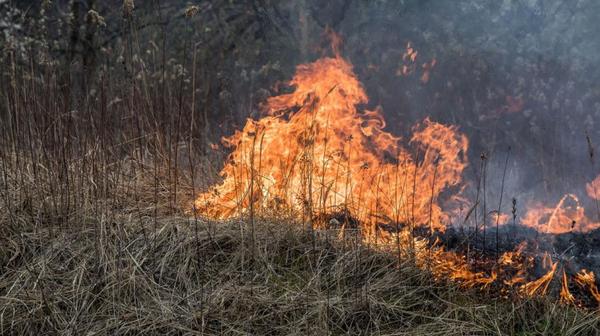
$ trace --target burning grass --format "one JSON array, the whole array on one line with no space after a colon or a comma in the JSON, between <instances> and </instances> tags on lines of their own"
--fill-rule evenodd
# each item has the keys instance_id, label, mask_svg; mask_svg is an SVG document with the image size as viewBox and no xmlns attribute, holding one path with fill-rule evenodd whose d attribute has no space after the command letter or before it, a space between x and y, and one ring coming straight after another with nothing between
<instances>
[{"instance_id":1,"label":"burning grass","mask_svg":"<svg viewBox=\"0 0 600 336\"><path fill-rule=\"evenodd\" d=\"M592 311L578 309L544 297L507 297L493 286L465 290L450 278L440 279L405 255L399 262L396 254L378 249L361 239L356 222L354 227L307 230L307 225L278 216L209 221L187 216L182 210L172 209L172 194L168 187L168 175L154 174L152 168L131 160L116 160L100 175L111 189L100 198L76 196L81 203L64 218L60 201L54 209L51 200L53 179L36 178L25 156L20 162L30 169L17 170L12 159L3 161L2 196L13 195L10 203L3 196L0 208L0 334L11 335L53 334L88 335L122 334L257 335L350 335L369 334L392 335L467 335L520 334L593 335L600 326L600 315ZM178 191L180 200L194 195L188 176L182 172ZM596 283L592 273L582 273L577 280L585 286ZM81 185L72 184L68 194L74 196ZM506 263L517 262L517 256L506 255ZM69 172L74 174L80 167L71 164ZM448 267L429 263L430 267ZM157 172L167 171L159 166Z\"/></svg>"},{"instance_id":2,"label":"burning grass","mask_svg":"<svg viewBox=\"0 0 600 336\"><path fill-rule=\"evenodd\" d=\"M46 203L52 180L36 178L26 170L17 171L8 166L14 160L6 160L3 169L3 195L18 195L10 204L3 197L0 210L0 334L21 335L43 334L90 335L120 334L139 335L185 334L194 335L348 335L378 334L383 335L468 335L519 334L594 335L600 325L600 315L592 311L578 309L544 297L507 296L493 286L465 290L450 278L439 278L407 256L399 260L395 254L378 249L362 240L358 228L308 230L305 224L274 216L236 219L212 222L186 216L184 212L171 207L171 193L164 182L169 176L151 174L151 168L129 160L115 161L110 170L100 175L111 188L104 198L80 197L81 204L67 219L59 217L62 212ZM186 175L181 173L178 200L194 195ZM596 283L592 273L582 273L577 280L585 286ZM505 263L515 263L519 256L506 254ZM35 188L47 191L38 193L20 193ZM74 195L78 185L71 185L70 195ZM429 267L449 267L430 262Z\"/></svg>"},{"instance_id":3,"label":"burning grass","mask_svg":"<svg viewBox=\"0 0 600 336\"><path fill-rule=\"evenodd\" d=\"M385 131L385 121L380 111L361 110L368 98L349 61L341 57L337 45L342 40L332 33L334 57L325 57L297 67L295 74L288 84L294 91L269 98L264 105L265 116L257 120L247 120L245 128L222 140L232 150L221 171L222 181L199 195L190 207L194 214L222 220L247 215L252 223L255 216L276 209L317 229L330 226L328 222L320 220L336 213L344 213L346 218L352 218L353 228L359 231L362 242L401 256L411 255L419 267L431 271L436 278L457 280L464 287L496 288L501 292L516 292L523 296L542 296L551 292L551 283L562 275L561 301L584 306L598 307L596 283L591 284L582 298L575 298L569 290L569 285L584 269L579 267L583 255L569 255L570 246L556 252L553 246L540 246L538 236L578 233L589 234L600 226L587 216L576 194L566 194L554 208L540 204L528 207L518 225L537 231L535 240L528 236L516 237L514 232L508 232L512 244L528 241L536 246L520 256L518 265L503 265L504 253L512 253L510 248L501 248L500 225L504 232L511 218L501 211L503 186L497 210L489 211L486 201L487 154L481 153L481 175L474 201L465 197L464 191L470 184L462 178L468 163L468 140L455 125L445 125L426 119L414 128L409 141ZM449 227L469 231L459 239L467 243L460 248L447 249L447 240L437 240ZM344 229L350 222L343 220L336 222ZM461 213L464 205L471 208L466 216ZM516 227L516 212L513 201L513 223ZM507 156L502 183L505 179ZM495 228L495 235L488 232Z\"/></svg>"},{"instance_id":4,"label":"burning grass","mask_svg":"<svg viewBox=\"0 0 600 336\"><path fill-rule=\"evenodd\" d=\"M508 215L486 208L486 155L482 155L483 182L478 180L477 200L465 200L460 193L466 185L462 175L468 164L468 141L456 125L444 125L425 118L406 141L386 131L381 111L361 110L367 99L366 92L334 43L334 55L300 66L290 84L295 91L267 99L264 118L248 121L245 127L224 141L233 149L223 168L221 182L210 181L215 174L212 162L222 162L205 134L198 137L195 76L187 90L183 76L164 76L169 82L128 81L131 85L116 85L106 71L99 74L96 98L76 103L60 97L83 95L83 91L57 77L38 76L11 60L2 101L7 101L0 126L0 294L0 334L257 334L280 335L301 334L596 334L600 314L571 307L577 304L595 309L600 301L594 270L564 267L564 254L525 253L525 247L499 250L499 226L512 222ZM519 221L539 233L539 238L595 238L584 236L599 225L588 218L575 195L567 194L554 209L540 205ZM453 245L443 235L452 233L456 213L443 207L446 195L472 209L458 216L475 237ZM484 244L490 223L496 223L496 255ZM588 187L588 195L595 200L595 182ZM560 294L561 301L548 299L546 293ZM412 48L407 58L415 61L417 54ZM183 97L186 90L192 92L189 104Z\"/></svg>"}]
</instances>

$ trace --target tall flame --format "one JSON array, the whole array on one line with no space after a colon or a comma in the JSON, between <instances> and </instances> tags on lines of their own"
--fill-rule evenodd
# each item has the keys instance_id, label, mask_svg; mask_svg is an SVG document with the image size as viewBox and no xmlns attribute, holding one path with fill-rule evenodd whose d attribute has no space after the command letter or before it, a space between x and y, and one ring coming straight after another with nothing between
<instances>
[{"instance_id":1,"label":"tall flame","mask_svg":"<svg viewBox=\"0 0 600 336\"><path fill-rule=\"evenodd\" d=\"M408 223L443 231L446 217L437 202L437 197L442 190L459 184L467 162L466 153L469 141L452 126L446 126L426 119L414 128L414 133L409 142L411 149L401 146L402 139L384 130L385 122L379 110L360 110L356 107L369 102L364 89L352 71L352 66L340 56L320 59L313 63L298 66L296 74L288 84L294 88L294 92L269 98L265 106L266 116L257 121L248 120L243 130L224 140L233 151L221 173L224 182L198 197L195 207L204 214L218 218L228 218L242 213L252 205L256 211L275 208L291 210L310 218L319 213L346 210L363 223ZM373 226L366 225L365 233L372 232Z\"/></svg>"}]
</instances>

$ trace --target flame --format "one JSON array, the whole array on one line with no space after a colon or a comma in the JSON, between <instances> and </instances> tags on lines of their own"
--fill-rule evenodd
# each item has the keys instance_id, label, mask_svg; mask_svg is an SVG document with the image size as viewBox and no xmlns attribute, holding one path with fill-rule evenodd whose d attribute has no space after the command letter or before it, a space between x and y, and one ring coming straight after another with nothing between
<instances>
[{"instance_id":1,"label":"flame","mask_svg":"<svg viewBox=\"0 0 600 336\"><path fill-rule=\"evenodd\" d=\"M516 250L503 253L499 259L499 263L502 265L509 266L518 265L520 264L519 260L521 257L523 252L527 245L527 243L526 242L522 242L517 248Z\"/></svg>"},{"instance_id":2,"label":"flame","mask_svg":"<svg viewBox=\"0 0 600 336\"><path fill-rule=\"evenodd\" d=\"M544 206L538 203L533 206L529 207L527 212L521 220L522 224L543 233L560 234L572 232L588 232L600 228L600 223L594 222L585 215L584 209L580 204L578 197L573 194L567 194L561 198L557 205L552 208Z\"/></svg>"},{"instance_id":3,"label":"flame","mask_svg":"<svg viewBox=\"0 0 600 336\"><path fill-rule=\"evenodd\" d=\"M339 54L341 39L329 30L335 56L322 58L312 63L299 65L293 78L287 83L294 91L269 98L264 105L263 117L258 120L248 119L243 129L222 140L231 152L221 172L222 181L195 199L194 209L203 215L217 219L228 219L236 216L287 213L315 227L336 227L342 240L347 229L358 229L363 239L382 249L397 248L399 255L413 256L417 265L430 271L436 279L450 279L465 287L490 288L494 283L503 288L502 293L512 292L524 296L546 295L560 263L546 253L540 263L546 274L528 282L537 263L534 257L523 254L528 244L522 243L513 251L503 253L496 259L473 260L465 253L450 251L428 239L414 236L414 228L423 227L430 233L443 232L452 218L464 217L462 195L450 195L450 199L462 205L459 212L455 209L442 210L439 200L441 193L455 187L464 187L461 176L467 165L468 139L454 126L445 125L426 119L412 128L412 136L407 140L385 131L386 124L380 109L368 110L360 108L369 102L366 92L353 72L352 65ZM554 208L536 204L528 210L520 222L524 225L545 233L587 232L600 226L587 218L575 194L566 194ZM576 284L588 290L599 304L600 296L593 273L582 270L574 277ZM417 58L417 51L409 44L403 58L405 64L401 74L411 73ZM569 288L568 277L563 267L560 298L564 303L574 303L575 299ZM493 222L503 225L510 221L509 215L496 211L491 213ZM434 59L427 68L426 83L429 79L429 70L436 64ZM343 214L343 221L330 215ZM387 225L396 230L379 230Z\"/></svg>"},{"instance_id":4,"label":"flame","mask_svg":"<svg viewBox=\"0 0 600 336\"><path fill-rule=\"evenodd\" d=\"M566 304L572 304L576 301L574 297L571 293L568 286L568 279L565 270L563 269L562 275L562 279L560 295L561 302L562 302Z\"/></svg>"},{"instance_id":5,"label":"flame","mask_svg":"<svg viewBox=\"0 0 600 336\"><path fill-rule=\"evenodd\" d=\"M498 223L498 225L504 225L508 223L510 219L510 217L508 214L500 213L496 211L492 213L492 223Z\"/></svg>"},{"instance_id":6,"label":"flame","mask_svg":"<svg viewBox=\"0 0 600 336\"><path fill-rule=\"evenodd\" d=\"M413 128L414 134L404 147L401 138L384 131L385 122L379 110L361 111L356 107L369 101L349 62L338 56L298 66L295 76L288 84L295 88L294 92L269 98L265 106L266 115L259 120L248 120L243 130L224 140L224 144L233 150L222 171L223 182L197 198L196 207L202 213L211 217L222 219L242 214L252 206L257 211L268 209L286 209L310 219L318 213L326 213L336 209L345 209L361 222L370 224L362 228L365 234L374 234L374 223L409 223L414 226L425 226L433 230L444 230L447 217L438 204L437 197L442 191L461 183L461 174L467 164L466 153L469 141L452 126L446 126L427 119Z\"/></svg>"},{"instance_id":7,"label":"flame","mask_svg":"<svg viewBox=\"0 0 600 336\"><path fill-rule=\"evenodd\" d=\"M523 253L527 246L527 242L522 242L515 250L503 253L498 260L498 266L502 275L503 284L510 288L512 288L527 282L526 280L528 267L526 266L533 263L533 258L524 256Z\"/></svg>"},{"instance_id":8,"label":"flame","mask_svg":"<svg viewBox=\"0 0 600 336\"><path fill-rule=\"evenodd\" d=\"M549 285L553 278L555 274L557 268L558 262L552 262L550 259L550 268L548 272L537 280L526 283L520 288L522 293L526 295L531 297L537 294L542 295L546 295Z\"/></svg>"},{"instance_id":9,"label":"flame","mask_svg":"<svg viewBox=\"0 0 600 336\"><path fill-rule=\"evenodd\" d=\"M595 200L600 200L600 175L598 175L593 181L587 184L586 185L586 189L587 195L591 198Z\"/></svg>"},{"instance_id":10,"label":"flame","mask_svg":"<svg viewBox=\"0 0 600 336\"><path fill-rule=\"evenodd\" d=\"M589 291L598 304L600 305L600 292L597 287L594 273L583 269L575 276L575 282L581 286L589 289Z\"/></svg>"},{"instance_id":11,"label":"flame","mask_svg":"<svg viewBox=\"0 0 600 336\"><path fill-rule=\"evenodd\" d=\"M449 279L457 281L467 288L477 287L486 288L497 279L497 275L494 271L489 275L484 272L476 272L472 270L470 265L466 261L465 256L451 251L446 251L441 247L433 251L432 259L433 262L432 273L434 273L438 279Z\"/></svg>"}]
</instances>

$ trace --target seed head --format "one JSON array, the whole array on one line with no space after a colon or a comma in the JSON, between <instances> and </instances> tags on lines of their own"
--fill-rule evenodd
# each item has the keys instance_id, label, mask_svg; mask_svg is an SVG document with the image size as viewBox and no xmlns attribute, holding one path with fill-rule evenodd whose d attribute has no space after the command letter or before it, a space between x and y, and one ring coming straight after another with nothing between
<instances>
[{"instance_id":1,"label":"seed head","mask_svg":"<svg viewBox=\"0 0 600 336\"><path fill-rule=\"evenodd\" d=\"M187 8L186 8L185 12L185 16L189 18L191 18L195 16L199 11L199 7L196 5L192 5Z\"/></svg>"},{"instance_id":2,"label":"seed head","mask_svg":"<svg viewBox=\"0 0 600 336\"><path fill-rule=\"evenodd\" d=\"M132 14L135 7L134 5L134 1L132 0L124 0L123 3L123 16L126 17L130 17Z\"/></svg>"},{"instance_id":3,"label":"seed head","mask_svg":"<svg viewBox=\"0 0 600 336\"><path fill-rule=\"evenodd\" d=\"M93 24L104 27L106 26L106 23L104 17L101 16L97 11L93 10L89 10L87 14L87 20Z\"/></svg>"}]
</instances>

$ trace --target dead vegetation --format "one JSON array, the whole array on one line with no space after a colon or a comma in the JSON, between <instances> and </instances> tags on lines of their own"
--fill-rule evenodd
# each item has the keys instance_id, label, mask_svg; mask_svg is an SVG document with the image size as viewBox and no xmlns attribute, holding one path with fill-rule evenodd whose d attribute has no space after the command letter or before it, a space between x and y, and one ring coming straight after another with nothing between
<instances>
[{"instance_id":1,"label":"dead vegetation","mask_svg":"<svg viewBox=\"0 0 600 336\"><path fill-rule=\"evenodd\" d=\"M386 335L595 335L598 331L600 314L561 305L544 298L504 300L489 290L462 290L455 284L435 282L428 271L417 268L411 260L370 248L351 235L353 227L340 236L335 225L320 231L306 231L307 223L297 223L274 210L267 219L256 215L219 222L207 221L192 214L193 202L217 174L214 163L222 161L222 153L210 150L209 117L226 108L214 108L219 103L208 94L214 91L225 101L228 97L211 86L222 85L208 72L211 44L205 47L185 38L181 59L167 55L165 39L140 43L133 4L124 19L118 15L123 37L115 48L123 54L89 56L94 71L41 61L56 57L42 44L21 50L6 48L2 54L0 90L0 335L363 335L367 334ZM213 13L203 6L199 13L185 12L188 18ZM90 25L100 25L100 18L89 12ZM76 45L67 49L87 64L85 55L78 55ZM161 18L161 9L150 12Z\"/></svg>"},{"instance_id":2,"label":"dead vegetation","mask_svg":"<svg viewBox=\"0 0 600 336\"><path fill-rule=\"evenodd\" d=\"M150 206L154 201L153 180L138 180L136 193L115 192L114 200L103 201L97 214L90 213L69 224L53 228L34 220L41 207L13 202L10 209L5 202L0 203L0 275L0 334L13 335L55 334L66 335L179 335L346 335L508 335L519 334L576 335L597 334L599 314L552 303L543 299L510 301L495 298L493 293L461 290L453 284L434 283L428 273L417 268L409 261L399 262L394 255L372 250L347 234L345 239L339 240L336 230L310 232L303 229L301 224L283 220L256 219L254 240L250 234L250 225L246 219L218 223L195 219L170 209L168 201L159 201L157 208ZM18 195L17 186L2 180L10 195ZM157 192L157 199L169 200L169 193Z\"/></svg>"}]
</instances>

